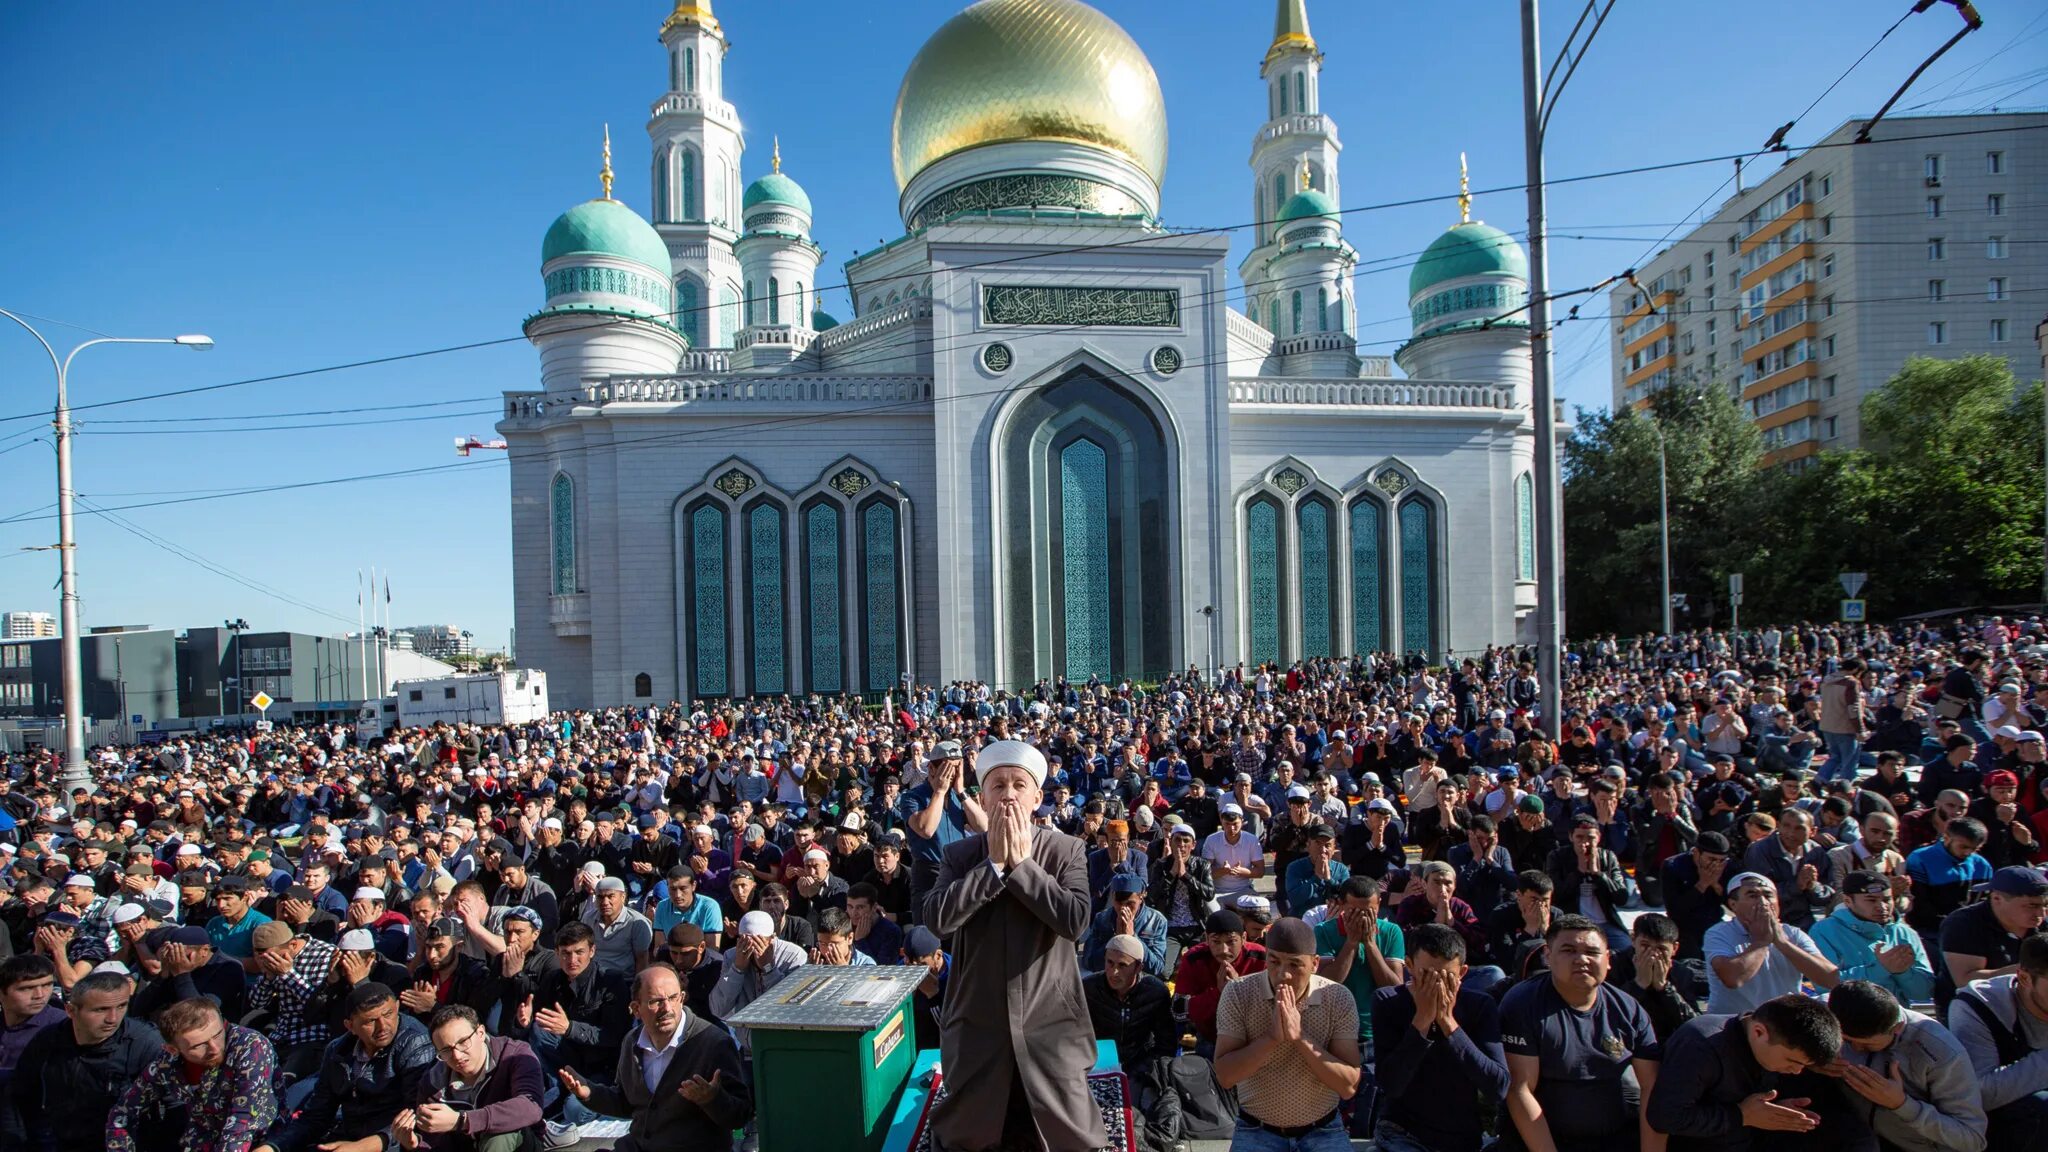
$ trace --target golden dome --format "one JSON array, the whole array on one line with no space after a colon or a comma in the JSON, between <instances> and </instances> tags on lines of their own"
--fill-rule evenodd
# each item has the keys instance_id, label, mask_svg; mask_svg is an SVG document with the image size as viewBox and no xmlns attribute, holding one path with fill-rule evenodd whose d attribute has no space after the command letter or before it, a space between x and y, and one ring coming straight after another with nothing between
<instances>
[{"instance_id":1,"label":"golden dome","mask_svg":"<svg viewBox=\"0 0 2048 1152\"><path fill-rule=\"evenodd\" d=\"M1167 130L1163 98L1152 65L1129 35L1111 19L1078 0L981 0L949 20L926 42L908 68L897 98L892 129L893 161L899 189L935 160L978 145L1024 140L1067 141L1103 148L1124 155L1159 184L1165 169Z\"/></svg>"}]
</instances>

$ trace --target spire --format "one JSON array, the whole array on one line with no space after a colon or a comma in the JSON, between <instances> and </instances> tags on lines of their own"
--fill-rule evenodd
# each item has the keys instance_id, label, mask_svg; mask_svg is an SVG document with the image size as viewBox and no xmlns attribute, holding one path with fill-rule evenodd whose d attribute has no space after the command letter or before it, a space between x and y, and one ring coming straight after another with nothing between
<instances>
[{"instance_id":1,"label":"spire","mask_svg":"<svg viewBox=\"0 0 2048 1152\"><path fill-rule=\"evenodd\" d=\"M722 30L711 9L710 0L677 0L675 7L660 29L664 36L674 28L692 24L700 26L713 35L722 35Z\"/></svg>"},{"instance_id":2,"label":"spire","mask_svg":"<svg viewBox=\"0 0 2048 1152\"><path fill-rule=\"evenodd\" d=\"M611 150L608 127L608 123L604 125L603 146L603 163L600 174L600 179L602 187L602 199L610 201L614 177L611 165Z\"/></svg>"},{"instance_id":3,"label":"spire","mask_svg":"<svg viewBox=\"0 0 2048 1152\"><path fill-rule=\"evenodd\" d=\"M773 142L772 161L772 172L776 174L780 173L779 135L772 138Z\"/></svg>"},{"instance_id":4,"label":"spire","mask_svg":"<svg viewBox=\"0 0 2048 1152\"><path fill-rule=\"evenodd\" d=\"M1471 196L1469 190L1469 177L1465 153L1461 152L1460 157L1460 191L1458 199L1461 224L1470 223L1470 214Z\"/></svg>"},{"instance_id":5,"label":"spire","mask_svg":"<svg viewBox=\"0 0 2048 1152\"><path fill-rule=\"evenodd\" d=\"M1310 33L1304 0L1277 0L1277 6L1274 38L1267 55L1268 60L1289 48L1302 48L1312 53L1319 51Z\"/></svg>"}]
</instances>

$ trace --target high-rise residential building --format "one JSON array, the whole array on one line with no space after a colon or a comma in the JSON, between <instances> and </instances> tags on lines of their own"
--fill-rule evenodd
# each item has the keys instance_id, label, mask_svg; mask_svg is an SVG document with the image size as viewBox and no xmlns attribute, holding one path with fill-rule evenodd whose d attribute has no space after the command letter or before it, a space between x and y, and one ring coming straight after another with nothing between
<instances>
[{"instance_id":1,"label":"high-rise residential building","mask_svg":"<svg viewBox=\"0 0 2048 1152\"><path fill-rule=\"evenodd\" d=\"M54 614L46 612L20 611L0 612L0 638L9 640L54 637L60 633Z\"/></svg>"},{"instance_id":2,"label":"high-rise residential building","mask_svg":"<svg viewBox=\"0 0 2048 1152\"><path fill-rule=\"evenodd\" d=\"M2048 113L1989 114L1888 118L1874 127L1869 143L1854 143L1866 121L1849 120L1804 153L1755 162L1744 175L1755 183L1730 198L1703 223L1637 270L1635 281L1610 292L1613 404L1642 406L1660 389L1724 387L1734 393L1764 433L1768 463L1785 464L1860 442L1860 402L1916 355L1952 358L1981 353L2004 356L2022 381L2034 379L2037 363L2028 337L2048 302L2048 202L2040 193L2048 172Z\"/></svg>"}]
</instances>

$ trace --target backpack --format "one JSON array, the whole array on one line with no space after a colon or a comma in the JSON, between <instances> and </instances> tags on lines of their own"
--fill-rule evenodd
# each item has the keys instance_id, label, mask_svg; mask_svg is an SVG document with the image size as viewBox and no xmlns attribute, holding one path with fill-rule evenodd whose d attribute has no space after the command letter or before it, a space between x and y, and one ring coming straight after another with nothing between
<instances>
[{"instance_id":1,"label":"backpack","mask_svg":"<svg viewBox=\"0 0 2048 1152\"><path fill-rule=\"evenodd\" d=\"M1171 1059L1170 1083L1181 1104L1181 1138L1189 1140L1230 1140L1234 1134L1239 1110L1234 1096L1222 1089L1216 1080L1210 1060L1188 1053Z\"/></svg>"},{"instance_id":2,"label":"backpack","mask_svg":"<svg viewBox=\"0 0 2048 1152\"><path fill-rule=\"evenodd\" d=\"M1999 1066L2004 1067L2020 1061L2034 1050L2016 1028L2008 1028L1998 1018L1996 1013L1980 994L1967 990L1960 990L1956 995L1950 1009L1956 1004L1965 1005L1984 1025L1995 1041Z\"/></svg>"}]
</instances>

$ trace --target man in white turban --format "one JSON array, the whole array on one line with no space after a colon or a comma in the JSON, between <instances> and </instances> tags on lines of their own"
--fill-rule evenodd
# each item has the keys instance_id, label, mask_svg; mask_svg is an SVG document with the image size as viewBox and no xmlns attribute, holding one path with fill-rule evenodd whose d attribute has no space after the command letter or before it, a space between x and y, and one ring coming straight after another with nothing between
<instances>
[{"instance_id":1,"label":"man in white turban","mask_svg":"<svg viewBox=\"0 0 2048 1152\"><path fill-rule=\"evenodd\" d=\"M1032 825L1048 767L1044 755L1028 744L1004 739L982 748L975 765L988 830L952 843L942 853L937 881L923 902L923 923L948 941L954 964L941 1020L941 1053L947 1096L933 1109L932 1128L942 1152L982 1152L996 1148L1036 1146L1054 1152L1084 1152L1109 1142L1085 1079L1096 1054L1074 944L1088 926L1090 907L1085 844L1053 828Z\"/></svg>"}]
</instances>

